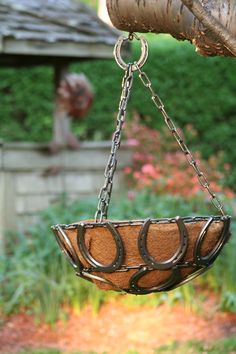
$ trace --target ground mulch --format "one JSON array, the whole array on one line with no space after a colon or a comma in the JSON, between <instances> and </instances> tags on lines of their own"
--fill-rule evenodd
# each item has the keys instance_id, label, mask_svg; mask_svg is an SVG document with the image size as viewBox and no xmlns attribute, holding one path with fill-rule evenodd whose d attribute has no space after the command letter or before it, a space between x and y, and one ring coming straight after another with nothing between
<instances>
[{"instance_id":1,"label":"ground mulch","mask_svg":"<svg viewBox=\"0 0 236 354\"><path fill-rule=\"evenodd\" d=\"M197 340L208 342L221 338L236 335L236 315L217 311L215 302L209 301L204 304L204 309L198 314L187 309L180 305L170 307L166 304L156 307L141 306L137 307L129 307L119 302L110 303L103 305L99 313L95 315L90 306L84 308L79 314L69 310L67 321L58 321L53 327L45 324L36 324L34 318L25 314L20 314L6 318L0 329L0 354L15 353L26 348L59 348L62 352L85 351L96 351L97 353L122 354L132 349L138 350L140 354L146 354L153 353L152 349L175 340L182 342L189 340Z\"/></svg>"}]
</instances>

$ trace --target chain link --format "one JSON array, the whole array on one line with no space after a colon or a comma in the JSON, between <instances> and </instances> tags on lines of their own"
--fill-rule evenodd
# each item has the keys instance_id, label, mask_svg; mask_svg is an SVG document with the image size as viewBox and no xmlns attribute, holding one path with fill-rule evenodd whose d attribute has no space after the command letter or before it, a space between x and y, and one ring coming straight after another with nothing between
<instances>
[{"instance_id":1,"label":"chain link","mask_svg":"<svg viewBox=\"0 0 236 354\"><path fill-rule=\"evenodd\" d=\"M113 186L113 179L117 164L117 152L120 146L121 140L121 136L122 130L126 115L126 111L131 89L132 88L133 80L132 64L128 64L127 68L124 75L122 82L122 91L120 100L119 105L119 110L117 116L117 122L116 129L113 135L111 151L105 171L104 175L105 177L105 181L103 187L102 187L98 196L98 201L97 210L95 216L95 221L102 221L107 218L107 214Z\"/></svg>"},{"instance_id":2,"label":"chain link","mask_svg":"<svg viewBox=\"0 0 236 354\"><path fill-rule=\"evenodd\" d=\"M138 71L139 78L145 87L150 91L152 100L154 104L161 113L168 128L177 142L185 156L189 164L193 169L197 176L200 184L208 192L211 201L215 208L225 217L224 207L220 200L212 190L209 182L205 174L201 170L199 165L180 134L173 121L169 116L161 99L158 94L154 90L151 81L145 72L140 70L147 58L148 52L148 48L144 40L142 38L144 51L143 56L145 59L144 61L136 62L125 65L125 73L122 82L122 91L119 104L119 108L117 116L117 120L116 129L113 135L111 151L105 170L104 177L105 175L105 182L99 193L97 209L95 216L95 220L100 222L107 218L107 214L113 186L113 179L117 164L117 152L120 146L121 140L121 135L126 115L126 111L133 82L133 71ZM139 39L136 34L130 34L128 38L131 40L134 38ZM118 51L115 56L117 60L121 57L117 46ZM120 43L122 44L123 39Z\"/></svg>"},{"instance_id":3,"label":"chain link","mask_svg":"<svg viewBox=\"0 0 236 354\"><path fill-rule=\"evenodd\" d=\"M206 189L210 196L210 199L215 208L224 216L225 216L224 208L222 203L210 187L210 184L205 175L201 170L197 162L194 158L191 152L188 148L183 138L179 133L173 121L169 116L166 111L163 103L161 99L157 93L153 90L151 81L145 72L141 70L141 68L136 64L138 63L134 63L136 67L141 81L145 87L149 90L151 94L151 98L157 108L161 113L168 128L172 134L179 145L191 167L193 168L198 178L199 182L202 187Z\"/></svg>"}]
</instances>

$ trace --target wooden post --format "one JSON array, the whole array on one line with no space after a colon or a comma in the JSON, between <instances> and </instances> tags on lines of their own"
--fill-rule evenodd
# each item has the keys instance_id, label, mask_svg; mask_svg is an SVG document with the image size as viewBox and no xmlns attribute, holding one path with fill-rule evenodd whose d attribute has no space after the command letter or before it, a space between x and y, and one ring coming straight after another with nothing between
<instances>
[{"instance_id":1,"label":"wooden post","mask_svg":"<svg viewBox=\"0 0 236 354\"><path fill-rule=\"evenodd\" d=\"M61 81L68 72L68 65L55 65L54 68L54 76L55 98L54 110L53 125L53 140L51 144L52 149L53 151L65 146L67 145L66 138L67 135L70 131L70 125L71 123L69 118L64 110L62 110L58 103L57 92L59 88L60 84Z\"/></svg>"},{"instance_id":2,"label":"wooden post","mask_svg":"<svg viewBox=\"0 0 236 354\"><path fill-rule=\"evenodd\" d=\"M4 243L5 219L5 215L4 196L4 179L3 160L3 144L0 140L0 257L4 252Z\"/></svg>"},{"instance_id":3,"label":"wooden post","mask_svg":"<svg viewBox=\"0 0 236 354\"><path fill-rule=\"evenodd\" d=\"M0 141L0 255L4 254L6 246L6 240L5 242L6 233L12 230L16 230L17 223L16 202L17 195L15 185L15 173L11 170L6 167L7 162L6 153L6 145Z\"/></svg>"}]
</instances>

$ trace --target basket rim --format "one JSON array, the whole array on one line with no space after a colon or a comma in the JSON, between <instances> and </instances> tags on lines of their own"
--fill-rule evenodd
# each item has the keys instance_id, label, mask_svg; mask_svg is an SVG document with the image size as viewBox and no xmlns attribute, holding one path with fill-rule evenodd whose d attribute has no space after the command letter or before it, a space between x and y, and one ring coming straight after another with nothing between
<instances>
[{"instance_id":1,"label":"basket rim","mask_svg":"<svg viewBox=\"0 0 236 354\"><path fill-rule=\"evenodd\" d=\"M96 222L95 220L84 220L69 224L56 224L51 226L52 230L56 230L59 228L66 230L76 229L80 226L91 228L96 227L94 226L101 227L106 227L108 223L112 223L112 225L116 227L129 226L139 226L143 224L146 220L150 220L150 224L165 224L176 223L177 219L182 219L186 224L193 223L207 221L211 218L214 222L219 222L231 219L231 216L227 215L224 216L220 215L210 215L208 216L188 216L182 217L178 216L170 218L145 218L141 219L123 220L115 220L108 219L101 221Z\"/></svg>"}]
</instances>

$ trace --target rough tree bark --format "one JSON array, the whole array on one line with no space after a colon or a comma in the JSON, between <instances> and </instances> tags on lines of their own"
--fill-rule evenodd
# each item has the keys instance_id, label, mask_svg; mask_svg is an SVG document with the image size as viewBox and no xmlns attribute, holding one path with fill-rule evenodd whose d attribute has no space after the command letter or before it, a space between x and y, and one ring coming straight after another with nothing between
<instances>
[{"instance_id":1,"label":"rough tree bark","mask_svg":"<svg viewBox=\"0 0 236 354\"><path fill-rule=\"evenodd\" d=\"M168 33L179 40L189 40L195 45L198 52L203 55L210 56L215 55L232 56L236 56L236 0L140 0L107 0L107 7L112 23L119 29L130 32L141 32Z\"/></svg>"}]
</instances>

